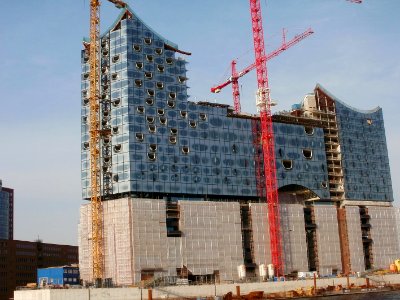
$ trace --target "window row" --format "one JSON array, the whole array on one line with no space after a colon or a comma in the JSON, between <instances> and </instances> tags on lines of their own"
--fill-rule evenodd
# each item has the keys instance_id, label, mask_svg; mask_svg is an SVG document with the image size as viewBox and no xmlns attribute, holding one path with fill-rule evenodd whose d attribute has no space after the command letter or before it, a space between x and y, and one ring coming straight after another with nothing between
<instances>
[{"instance_id":1,"label":"window row","mask_svg":"<svg viewBox=\"0 0 400 300\"><path fill-rule=\"evenodd\" d=\"M199 113L198 116L199 116L199 120L204 121L208 120L207 119L207 114L203 113ZM143 106L137 106L137 108L136 109L139 114L144 114L145 112L145 107ZM181 109L180 114L181 118L186 119L187 119L188 114L187 111L182 111ZM159 115L163 115L165 114L165 110L160 108L157 109L157 114ZM191 120L190 123L192 128L196 127L196 125L194 120ZM146 104L150 104L146 101Z\"/></svg>"}]
</instances>

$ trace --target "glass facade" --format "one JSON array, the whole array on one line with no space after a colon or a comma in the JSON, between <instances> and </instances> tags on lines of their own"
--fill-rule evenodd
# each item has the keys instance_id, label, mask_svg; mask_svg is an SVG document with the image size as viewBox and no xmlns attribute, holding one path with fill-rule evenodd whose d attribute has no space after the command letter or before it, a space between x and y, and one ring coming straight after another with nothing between
<instances>
[{"instance_id":1,"label":"glass facade","mask_svg":"<svg viewBox=\"0 0 400 300\"><path fill-rule=\"evenodd\" d=\"M227 117L228 109L227 105L215 105L204 103L194 103L187 100L186 69L186 61L177 55L177 46L166 40L154 32L132 13L128 10L129 14L120 14L121 21L102 37L102 99L110 98L112 104L110 113L103 112L102 121L110 124L112 139L107 141L112 152L106 161L111 161L112 187L112 194L135 193L155 193L189 195L255 196L256 192L251 129L251 119ZM88 147L89 136L87 120L89 116L88 95L89 84L87 52L82 51L82 176L83 198L90 198L89 152Z\"/></svg>"},{"instance_id":2,"label":"glass facade","mask_svg":"<svg viewBox=\"0 0 400 300\"><path fill-rule=\"evenodd\" d=\"M259 120L253 116L233 114L232 108L227 105L202 102L195 103L188 100L187 90L186 63L178 46L160 36L142 21L128 8L122 12L115 23L101 38L100 44L101 68L100 92L101 106L100 117L101 129L111 133L101 140L101 162L103 191L105 196L116 197L127 195L142 197L171 196L189 199L203 199L210 197L223 199L252 198L257 197L255 170L255 154L259 146L254 146L253 127ZM381 110L365 115L338 103L337 111L346 177L346 194L351 199L377 199L391 201L392 197L389 169ZM308 188L320 198L330 199L330 191L323 126L307 128L301 125L274 122L277 176L279 189L292 184ZM81 146L82 170L82 198L90 199L89 110L89 62L87 49L82 51L82 142Z\"/></svg>"},{"instance_id":3,"label":"glass facade","mask_svg":"<svg viewBox=\"0 0 400 300\"><path fill-rule=\"evenodd\" d=\"M369 111L360 111L352 108L337 100L336 101L336 111L337 115L344 173L345 193L347 199L356 200L366 200L393 201L393 195L385 133L382 110L381 108Z\"/></svg>"},{"instance_id":4,"label":"glass facade","mask_svg":"<svg viewBox=\"0 0 400 300\"><path fill-rule=\"evenodd\" d=\"M11 189L2 187L2 182L0 179L0 239L13 239L13 190Z\"/></svg>"},{"instance_id":5,"label":"glass facade","mask_svg":"<svg viewBox=\"0 0 400 300\"><path fill-rule=\"evenodd\" d=\"M0 239L8 239L9 225L9 197L8 193L7 193L0 191Z\"/></svg>"},{"instance_id":6,"label":"glass facade","mask_svg":"<svg viewBox=\"0 0 400 300\"><path fill-rule=\"evenodd\" d=\"M329 185L327 173L327 169L323 129L317 127L313 128L305 127L301 125L286 124L274 122L274 125L277 174L279 188L289 185L297 185L305 187L317 194L321 199L329 199Z\"/></svg>"}]
</instances>

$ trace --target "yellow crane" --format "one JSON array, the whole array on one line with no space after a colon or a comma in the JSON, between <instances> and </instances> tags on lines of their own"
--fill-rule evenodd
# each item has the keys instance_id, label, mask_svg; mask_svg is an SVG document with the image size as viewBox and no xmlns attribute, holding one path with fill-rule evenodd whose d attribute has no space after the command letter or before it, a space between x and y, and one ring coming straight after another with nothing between
<instances>
[{"instance_id":1,"label":"yellow crane","mask_svg":"<svg viewBox=\"0 0 400 300\"><path fill-rule=\"evenodd\" d=\"M89 105L90 109L89 130L90 138L89 142L90 156L91 200L91 214L92 236L92 258L93 280L98 281L103 279L104 273L103 248L103 214L101 198L101 180L100 157L100 135L101 137L99 110L100 106L99 99L99 68L100 64L99 59L100 45L99 41L100 37L100 0L90 0L90 43L89 47L90 81L90 86ZM118 8L122 8L126 7L126 3L119 0L108 0Z\"/></svg>"}]
</instances>

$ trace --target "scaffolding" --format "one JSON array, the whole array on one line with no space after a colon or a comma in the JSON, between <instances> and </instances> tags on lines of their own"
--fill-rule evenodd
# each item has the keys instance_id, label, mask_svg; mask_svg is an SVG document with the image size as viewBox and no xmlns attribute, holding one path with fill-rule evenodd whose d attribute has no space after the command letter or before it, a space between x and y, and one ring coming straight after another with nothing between
<instances>
[{"instance_id":1,"label":"scaffolding","mask_svg":"<svg viewBox=\"0 0 400 300\"><path fill-rule=\"evenodd\" d=\"M314 208L316 229L318 253L318 271L321 276L325 276L335 274L342 271L340 244L340 240L338 228L337 211L336 207L333 205L316 205Z\"/></svg>"},{"instance_id":2,"label":"scaffolding","mask_svg":"<svg viewBox=\"0 0 400 300\"><path fill-rule=\"evenodd\" d=\"M271 253L269 245L270 244L269 227L269 218L268 211L266 203L250 203L250 208L252 220L251 224L252 228L254 256L254 262L258 265L264 264L265 265L272 263Z\"/></svg>"},{"instance_id":3,"label":"scaffolding","mask_svg":"<svg viewBox=\"0 0 400 300\"><path fill-rule=\"evenodd\" d=\"M124 198L103 202L104 220L104 245L105 263L104 274L105 278L112 278L115 285L126 286L139 283L142 279L147 282L160 281L171 281L170 279L184 276L202 282L213 279L224 281L238 280L237 266L243 264L243 256L240 209L239 202L229 202L179 201L173 207L164 200L156 199ZM83 281L92 282L91 261L91 240L86 239L90 231L91 209L89 204L81 206L81 216L79 230L80 267ZM179 208L179 232L185 232L180 236L169 236L167 218L173 214L175 219L178 215Z\"/></svg>"},{"instance_id":4,"label":"scaffolding","mask_svg":"<svg viewBox=\"0 0 400 300\"><path fill-rule=\"evenodd\" d=\"M281 222L283 246L283 250L285 254L284 259L284 273L286 274L295 273L308 270L308 265L307 248L305 226L304 213L302 204L281 204L280 207Z\"/></svg>"},{"instance_id":5,"label":"scaffolding","mask_svg":"<svg viewBox=\"0 0 400 300\"><path fill-rule=\"evenodd\" d=\"M342 164L341 150L339 138L339 133L336 114L335 101L331 99L319 89L316 89L315 94L315 108L304 112L311 117L317 119L323 124L326 155L328 174L330 197L333 200L345 200L344 185L344 180Z\"/></svg>"},{"instance_id":6,"label":"scaffolding","mask_svg":"<svg viewBox=\"0 0 400 300\"><path fill-rule=\"evenodd\" d=\"M397 220L396 209L392 207L377 207L370 206L366 207L368 214L370 217L369 222L371 226L369 231L370 237L374 241L371 245L372 253L377 254L373 256L373 268L382 268L387 269L394 260L399 258L399 252L400 254L398 232L396 226Z\"/></svg>"},{"instance_id":7,"label":"scaffolding","mask_svg":"<svg viewBox=\"0 0 400 300\"><path fill-rule=\"evenodd\" d=\"M282 235L282 245L285 255L283 268L285 274L306 271L309 269L308 263L306 238L304 213L302 204L281 204L280 208ZM268 246L269 240L269 223L265 216L268 216L267 209L267 205L263 203L250 203L251 225L253 240L253 252L254 262L257 266L272 264L271 253ZM259 274L259 270L256 269L256 274Z\"/></svg>"},{"instance_id":8,"label":"scaffolding","mask_svg":"<svg viewBox=\"0 0 400 300\"><path fill-rule=\"evenodd\" d=\"M361 225L359 207L357 206L346 206L346 220L349 249L350 256L351 272L361 272L365 271L364 259L362 237L362 233L360 223Z\"/></svg>"}]
</instances>

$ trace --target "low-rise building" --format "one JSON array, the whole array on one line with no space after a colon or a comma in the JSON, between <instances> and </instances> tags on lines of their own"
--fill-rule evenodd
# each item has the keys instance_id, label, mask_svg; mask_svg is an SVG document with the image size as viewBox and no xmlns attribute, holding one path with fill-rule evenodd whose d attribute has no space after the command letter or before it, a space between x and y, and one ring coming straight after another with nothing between
<instances>
[{"instance_id":1,"label":"low-rise building","mask_svg":"<svg viewBox=\"0 0 400 300\"><path fill-rule=\"evenodd\" d=\"M61 266L57 267L41 268L37 270L37 283L39 287L43 287L49 285L63 286L68 284L69 285L77 285L80 283L79 270L78 266Z\"/></svg>"},{"instance_id":2,"label":"low-rise building","mask_svg":"<svg viewBox=\"0 0 400 300\"><path fill-rule=\"evenodd\" d=\"M53 244L44 243L40 241L31 242L27 241L9 240L0 240L0 300L12 298L13 292L17 286L24 286L28 283L37 283L37 269L58 266L74 264L78 264L78 247L74 246Z\"/></svg>"}]
</instances>

